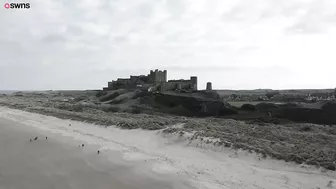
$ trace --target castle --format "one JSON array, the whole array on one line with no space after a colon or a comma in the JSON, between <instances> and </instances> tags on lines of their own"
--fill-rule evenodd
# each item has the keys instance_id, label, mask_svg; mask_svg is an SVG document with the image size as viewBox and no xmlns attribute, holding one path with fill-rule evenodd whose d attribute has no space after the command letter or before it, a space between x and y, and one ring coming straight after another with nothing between
<instances>
[{"instance_id":1,"label":"castle","mask_svg":"<svg viewBox=\"0 0 336 189\"><path fill-rule=\"evenodd\" d=\"M180 90L193 91L197 91L197 77L195 76L191 76L189 80L182 80L184 79L176 80L168 80L167 82L167 70L162 71L157 69L155 71L151 70L149 74L147 75L132 76L132 75L128 78L119 78L115 81L108 82L108 87L103 88L103 90L129 89L137 89L137 88L149 90L154 91L165 91Z\"/></svg>"}]
</instances>

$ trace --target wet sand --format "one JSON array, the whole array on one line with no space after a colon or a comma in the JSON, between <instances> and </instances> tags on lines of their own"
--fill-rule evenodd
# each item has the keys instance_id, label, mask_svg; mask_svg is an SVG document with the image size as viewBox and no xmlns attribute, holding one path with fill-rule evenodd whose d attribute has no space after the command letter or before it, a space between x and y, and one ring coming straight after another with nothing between
<instances>
[{"instance_id":1,"label":"wet sand","mask_svg":"<svg viewBox=\"0 0 336 189\"><path fill-rule=\"evenodd\" d=\"M71 189L142 189L164 189L180 187L185 188L184 186L179 186L167 177L160 179L160 177L152 178L147 175L140 172L134 172L131 166L114 164L113 162L107 160L103 154L97 155L97 151L92 147L85 146L84 148L77 146L76 142L64 140L56 135L51 135L50 133L38 131L37 129L27 127L20 123L5 119L0 118L0 189ZM30 138L34 138L36 136L40 137L36 140L29 141ZM48 140L44 137L48 135Z\"/></svg>"}]
</instances>

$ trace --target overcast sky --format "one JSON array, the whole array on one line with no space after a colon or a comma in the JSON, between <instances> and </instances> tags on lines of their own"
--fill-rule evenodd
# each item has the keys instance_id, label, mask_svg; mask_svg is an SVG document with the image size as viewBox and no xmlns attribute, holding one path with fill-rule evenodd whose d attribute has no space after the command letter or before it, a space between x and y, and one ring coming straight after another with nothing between
<instances>
[{"instance_id":1,"label":"overcast sky","mask_svg":"<svg viewBox=\"0 0 336 189\"><path fill-rule=\"evenodd\" d=\"M336 88L336 0L30 0L31 8L27 10L0 9L0 89L38 90L53 89L98 89L106 86L108 81L121 77L140 74L148 74L150 69L168 69L168 79L187 79L192 75L198 76L198 88L205 88L206 82L211 81L215 89L246 89L269 88L277 89L300 88Z\"/></svg>"}]
</instances>

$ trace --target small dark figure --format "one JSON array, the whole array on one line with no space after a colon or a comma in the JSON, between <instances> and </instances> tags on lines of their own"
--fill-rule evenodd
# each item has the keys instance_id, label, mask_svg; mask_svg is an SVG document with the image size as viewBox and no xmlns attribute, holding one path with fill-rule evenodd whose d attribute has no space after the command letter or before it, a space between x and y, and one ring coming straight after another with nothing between
<instances>
[{"instance_id":1,"label":"small dark figure","mask_svg":"<svg viewBox=\"0 0 336 189\"><path fill-rule=\"evenodd\" d=\"M48 137L46 137L46 140L48 140Z\"/></svg>"},{"instance_id":2,"label":"small dark figure","mask_svg":"<svg viewBox=\"0 0 336 189\"><path fill-rule=\"evenodd\" d=\"M71 126L71 124L68 125Z\"/></svg>"},{"instance_id":3,"label":"small dark figure","mask_svg":"<svg viewBox=\"0 0 336 189\"><path fill-rule=\"evenodd\" d=\"M82 144L82 147L84 147L84 144Z\"/></svg>"},{"instance_id":4,"label":"small dark figure","mask_svg":"<svg viewBox=\"0 0 336 189\"><path fill-rule=\"evenodd\" d=\"M332 188L333 182L331 179L328 183L327 187Z\"/></svg>"},{"instance_id":5,"label":"small dark figure","mask_svg":"<svg viewBox=\"0 0 336 189\"><path fill-rule=\"evenodd\" d=\"M30 142L32 142L32 139L30 139Z\"/></svg>"},{"instance_id":6,"label":"small dark figure","mask_svg":"<svg viewBox=\"0 0 336 189\"><path fill-rule=\"evenodd\" d=\"M100 154L100 151L98 149L97 154Z\"/></svg>"},{"instance_id":7,"label":"small dark figure","mask_svg":"<svg viewBox=\"0 0 336 189\"><path fill-rule=\"evenodd\" d=\"M34 140L37 140L38 138L39 137L35 137Z\"/></svg>"}]
</instances>

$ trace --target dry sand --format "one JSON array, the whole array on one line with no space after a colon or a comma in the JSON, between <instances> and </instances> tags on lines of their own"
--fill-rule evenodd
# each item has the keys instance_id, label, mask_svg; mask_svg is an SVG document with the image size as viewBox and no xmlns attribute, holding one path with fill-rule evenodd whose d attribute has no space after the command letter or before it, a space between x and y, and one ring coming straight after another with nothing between
<instances>
[{"instance_id":1,"label":"dry sand","mask_svg":"<svg viewBox=\"0 0 336 189\"><path fill-rule=\"evenodd\" d=\"M196 141L190 142L185 136L165 135L160 131L128 130L122 130L115 127L106 127L67 120L63 120L53 117L0 107L0 136L0 189L5 188L101 188L148 188L162 189L166 188L229 189L236 188L257 189L261 188L270 189L292 189L296 188L309 189L336 188L336 173L304 165L297 165L276 160L266 159L261 159L255 154L251 154L244 151L236 151L222 147L211 147ZM37 135L42 136L48 135L48 142L43 139L29 143L29 137ZM77 146L82 143L86 143L84 149ZM98 149L102 152L98 157L96 153Z\"/></svg>"}]
</instances>

